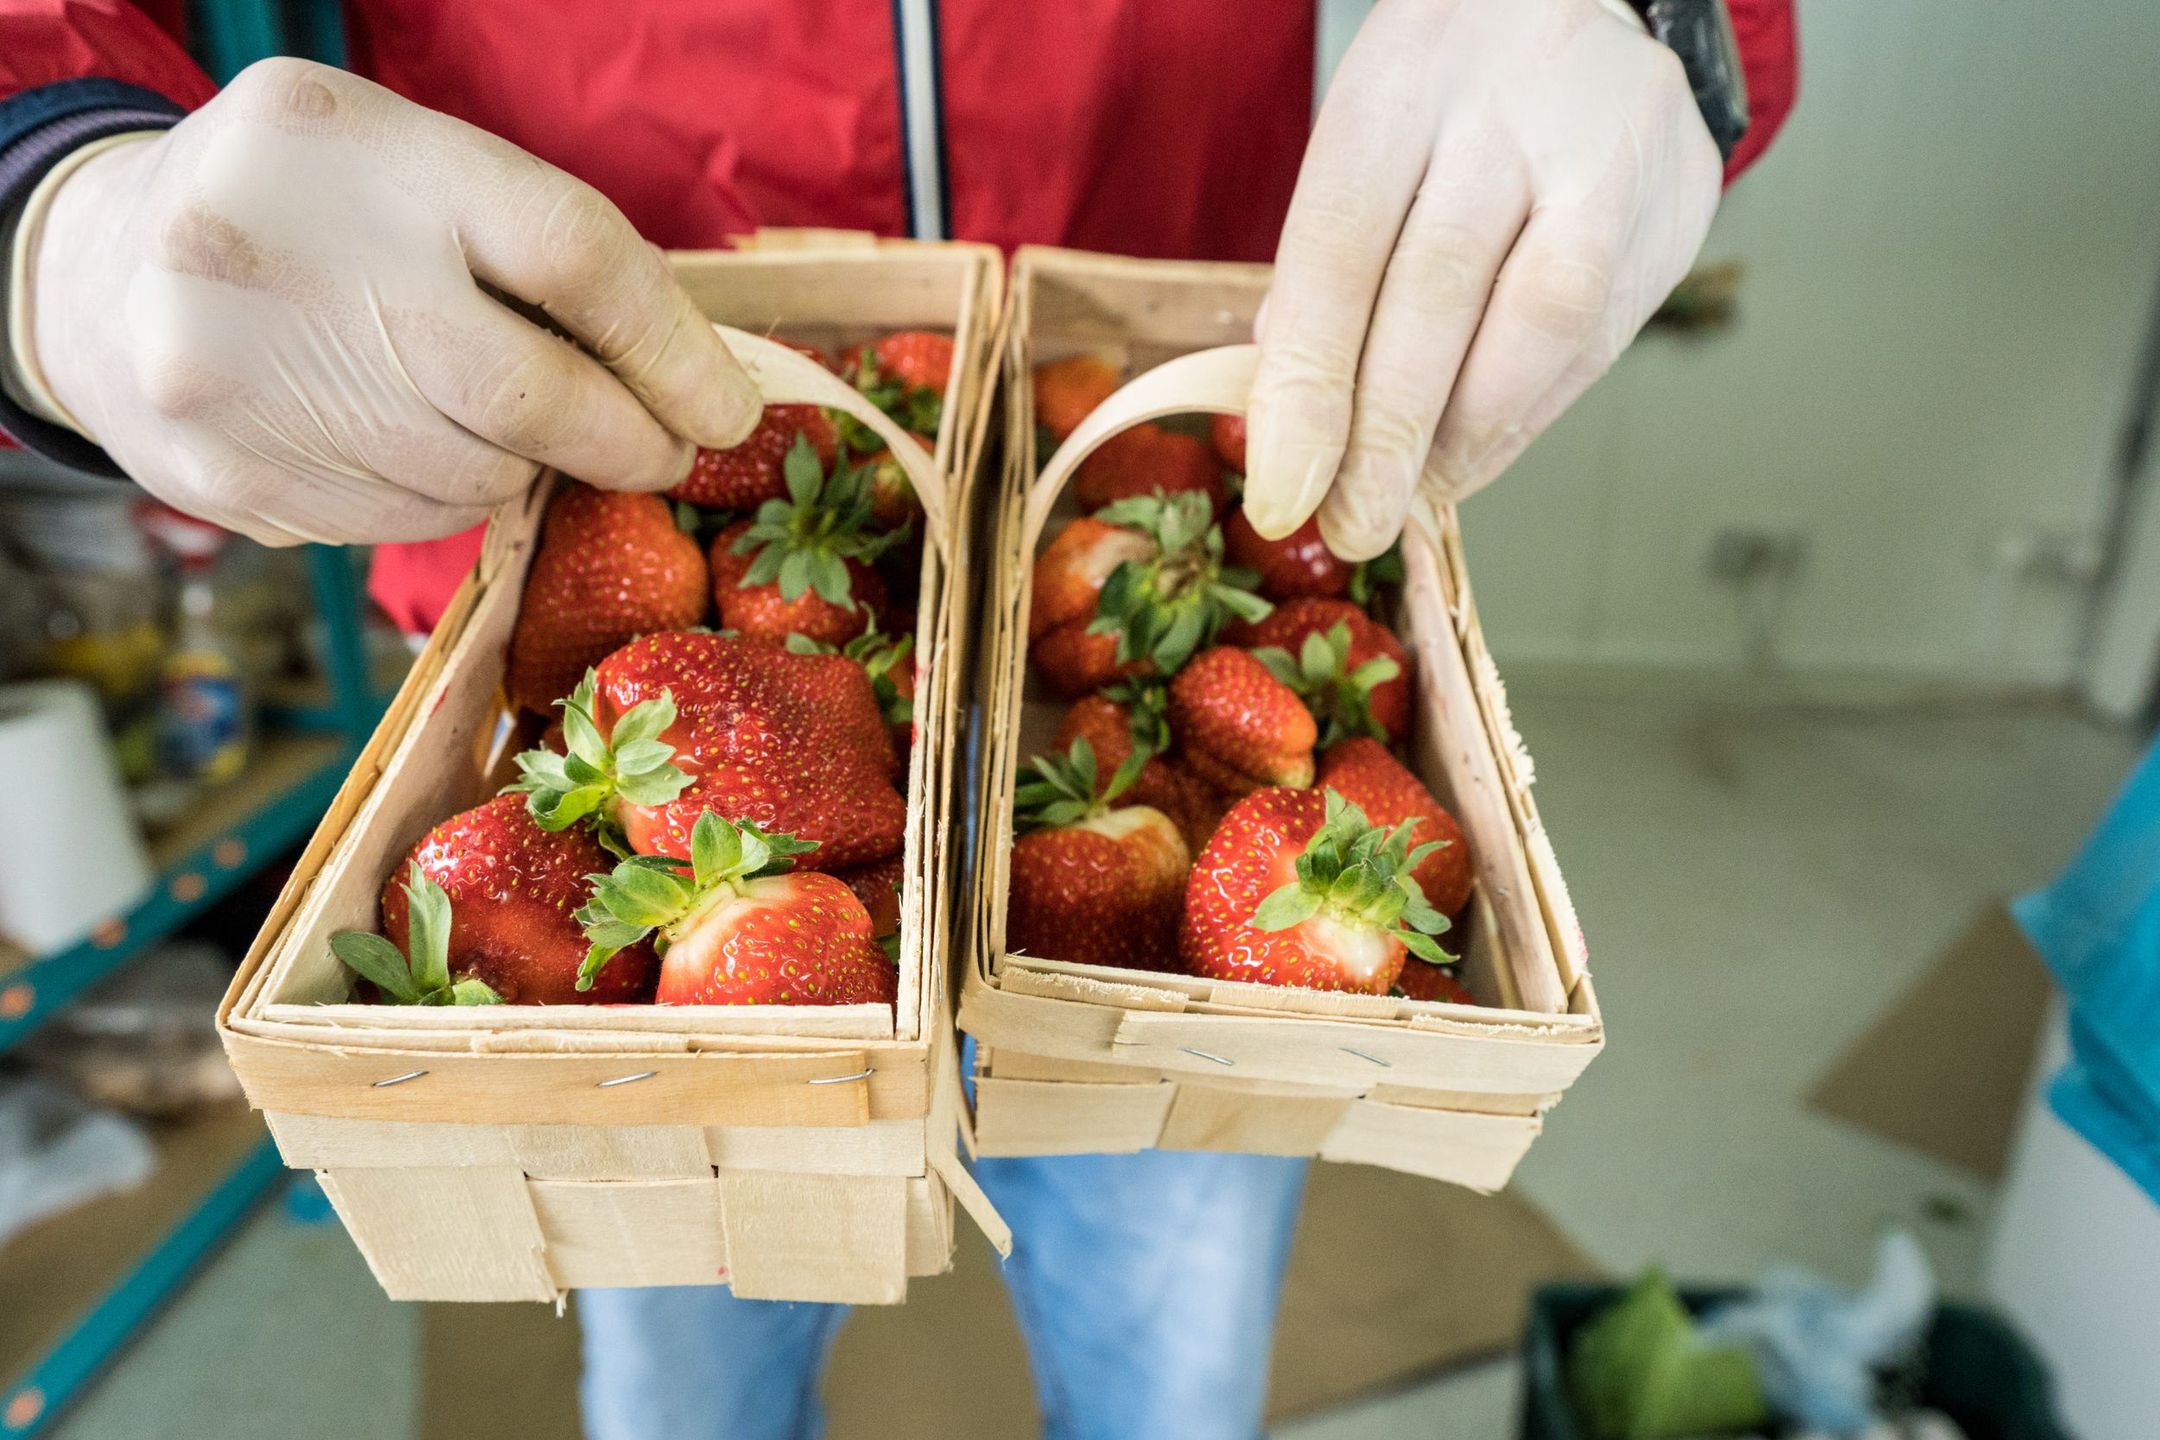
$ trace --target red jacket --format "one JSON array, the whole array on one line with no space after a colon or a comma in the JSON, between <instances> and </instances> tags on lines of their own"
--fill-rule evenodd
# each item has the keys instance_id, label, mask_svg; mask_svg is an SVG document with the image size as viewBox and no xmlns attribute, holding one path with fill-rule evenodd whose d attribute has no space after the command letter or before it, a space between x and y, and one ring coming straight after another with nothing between
<instances>
[{"instance_id":1,"label":"red jacket","mask_svg":"<svg viewBox=\"0 0 2160 1440\"><path fill-rule=\"evenodd\" d=\"M1312 106L1315 0L1095 0L1055 5L986 0L624 0L604 5L506 0L348 0L347 29L352 68L417 102L466 119L585 179L610 197L647 237L667 247L709 247L761 225L814 225L1018 243L1045 242L1147 256L1267 260L1292 193ZM0 0L0 100L25 88L93 74L133 83L192 107L213 94L211 83L166 33L126 0ZM1745 65L1753 122L1727 173L1736 174L1767 146L1791 106L1797 80L1792 0L1728 0ZM379 555L374 592L402 625L429 624L475 552L470 539ZM930 17L916 66L902 63L907 11Z\"/></svg>"}]
</instances>

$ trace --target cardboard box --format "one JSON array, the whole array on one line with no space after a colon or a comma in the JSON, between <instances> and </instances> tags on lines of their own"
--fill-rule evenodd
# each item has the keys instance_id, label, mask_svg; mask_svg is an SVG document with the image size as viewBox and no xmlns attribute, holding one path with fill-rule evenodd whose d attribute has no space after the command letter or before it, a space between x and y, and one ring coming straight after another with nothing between
<instances>
[{"instance_id":1,"label":"cardboard box","mask_svg":"<svg viewBox=\"0 0 2160 1440\"><path fill-rule=\"evenodd\" d=\"M1022 757L1049 747L1062 706L1029 682L1025 642L1032 561L1063 516L1079 513L1061 489L1084 451L1120 427L1169 414L1242 411L1252 379L1251 320L1268 283L1266 267L1144 261L1029 247L1015 258L1004 363L1006 464L996 511L982 649L984 711L978 799L980 845L959 1025L978 1040L973 1140L979 1154L1018 1155L1171 1148L1296 1154L1373 1164L1489 1190L1501 1187L1541 1127L1541 1117L1601 1049L1604 1033L1571 903L1530 793L1531 770L1478 627L1454 511L1420 506L1403 543L1408 579L1391 618L1414 657L1418 701L1410 762L1466 829L1478 877L1465 934L1463 976L1480 1005L1441 1004L1118 970L1008 952L1003 945L1015 776ZM1050 457L1039 454L1030 380L1034 365L1086 350L1123 360L1130 381Z\"/></svg>"},{"instance_id":2,"label":"cardboard box","mask_svg":"<svg viewBox=\"0 0 2160 1440\"><path fill-rule=\"evenodd\" d=\"M1002 1229L953 1154L960 1103L948 981L956 717L970 631L956 623L967 581L970 492L986 437L1001 293L999 256L986 246L916 244L826 235L769 237L742 251L672 256L689 293L720 323L771 399L853 404L868 423L875 414L850 389L762 334L836 346L902 327L950 331L957 351L934 462L916 477L928 517L919 620L918 740L911 757L898 1006L806 1007L523 1006L432 1008L348 1004L350 977L327 948L333 930L375 928L382 881L429 827L500 787L512 726L498 687L549 486L494 518L481 557L321 825L220 1008L219 1025L231 1061L290 1165L313 1170L391 1297L439 1300L551 1300L582 1286L726 1283L744 1297L872 1303L901 1301L909 1279L950 1265L955 1190L1002 1243Z\"/></svg>"}]
</instances>

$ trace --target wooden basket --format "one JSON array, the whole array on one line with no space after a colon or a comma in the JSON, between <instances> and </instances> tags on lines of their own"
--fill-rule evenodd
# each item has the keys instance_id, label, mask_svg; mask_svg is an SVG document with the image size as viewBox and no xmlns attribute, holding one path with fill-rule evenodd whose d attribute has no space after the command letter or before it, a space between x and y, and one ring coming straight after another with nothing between
<instances>
[{"instance_id":1,"label":"wooden basket","mask_svg":"<svg viewBox=\"0 0 2160 1440\"><path fill-rule=\"evenodd\" d=\"M322 823L221 1006L218 1023L232 1063L291 1166L312 1169L391 1297L440 1300L552 1299L580 1287L728 1283L742 1297L879 1303L903 1300L908 1279L950 1265L954 1191L1002 1245L1006 1237L953 1154L960 1103L947 971L956 717L969 631L955 623L966 584L969 494L987 433L999 304L999 258L992 248L825 238L671 257L679 274L772 400L842 405L899 440L928 515L919 621L918 740L911 757L897 1007L522 1006L431 1008L348 1004L349 978L327 949L332 930L375 927L382 880L429 827L498 787L511 724L499 685L548 486L495 517L479 560ZM835 345L899 327L952 331L957 351L934 462L840 380L761 333Z\"/></svg>"},{"instance_id":2,"label":"wooden basket","mask_svg":"<svg viewBox=\"0 0 2160 1440\"><path fill-rule=\"evenodd\" d=\"M981 839L959 1026L977 1038L973 1145L988 1156L1130 1151L1153 1147L1261 1152L1374 1164L1488 1190L1502 1186L1541 1128L1541 1118L1602 1047L1603 1031L1571 903L1529 792L1530 769L1477 624L1454 512L1422 510L1404 541L1407 582L1395 620L1417 668L1413 767L1460 820L1473 847L1478 882L1466 930L1464 978L1480 1005L1454 1005L1143 973L1006 952L1004 942L1013 792L1020 759L1049 747L1062 706L1029 686L1026 642L1031 566L1054 519L1077 511L1061 490L1086 453L1120 428L1165 414L1243 411L1256 357L1245 341L1269 278L1265 266L1149 262L1030 247L1017 255L1007 316L1005 485L997 499L992 602L984 618L985 735L977 801ZM1034 364L1082 351L1120 356L1139 377L1098 408L1039 473L1030 379Z\"/></svg>"}]
</instances>

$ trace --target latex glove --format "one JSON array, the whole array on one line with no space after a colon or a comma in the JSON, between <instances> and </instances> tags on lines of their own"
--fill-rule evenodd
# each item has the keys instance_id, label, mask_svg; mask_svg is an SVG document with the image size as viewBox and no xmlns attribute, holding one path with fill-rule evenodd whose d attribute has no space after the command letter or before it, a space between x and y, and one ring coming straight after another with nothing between
<instances>
[{"instance_id":1,"label":"latex glove","mask_svg":"<svg viewBox=\"0 0 2160 1440\"><path fill-rule=\"evenodd\" d=\"M1434 501L1457 501L1492 480L1610 365L1692 263L1720 199L1721 163L1676 57L1625 14L1590 0L1381 0L1358 33L1331 83L1303 162L1257 334L1261 355L1250 414L1245 512L1263 537L1284 536L1318 510L1322 538L1345 559L1371 558L1400 533L1420 479Z\"/></svg>"},{"instance_id":2,"label":"latex glove","mask_svg":"<svg viewBox=\"0 0 2160 1440\"><path fill-rule=\"evenodd\" d=\"M499 139L343 72L290 58L257 63L174 129L91 157L53 191L34 242L27 300L32 359L54 399L145 488L175 506L267 542L427 539L467 528L528 485L543 462L602 487L659 491L685 476L696 444L723 448L745 437L760 412L755 388L652 248L599 192ZM481 287L536 305L582 342L582 350L538 326Z\"/></svg>"}]
</instances>

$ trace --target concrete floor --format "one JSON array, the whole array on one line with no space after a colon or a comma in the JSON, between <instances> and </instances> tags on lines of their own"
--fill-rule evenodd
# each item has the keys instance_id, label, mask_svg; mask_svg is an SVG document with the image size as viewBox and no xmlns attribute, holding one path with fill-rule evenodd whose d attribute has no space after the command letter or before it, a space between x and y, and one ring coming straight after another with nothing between
<instances>
[{"instance_id":1,"label":"concrete floor","mask_svg":"<svg viewBox=\"0 0 2160 1440\"><path fill-rule=\"evenodd\" d=\"M2135 742L2049 705L1972 703L1846 710L1600 695L1518 687L1515 716L1538 761L1540 798L1588 934L1612 1043L1554 1116L1516 1182L1598 1261L1622 1274L1654 1261L1691 1278L1749 1277L1775 1259L1858 1280L1878 1228L1900 1221L1920 1234L1950 1290L1974 1288L1992 1195L1972 1177L1805 1109L1803 1097L1826 1068L1985 905L2039 882L2066 856L2134 758ZM412 1312L384 1301L339 1229L298 1225L276 1210L259 1219L60 1430L63 1440L156 1440L185 1433L253 1440L310 1431L350 1440L406 1440L411 1428L416 1337ZM1517 1374L1501 1362L1281 1429L1278 1440L1370 1440L1401 1435L1496 1440L1511 1433Z\"/></svg>"}]
</instances>

